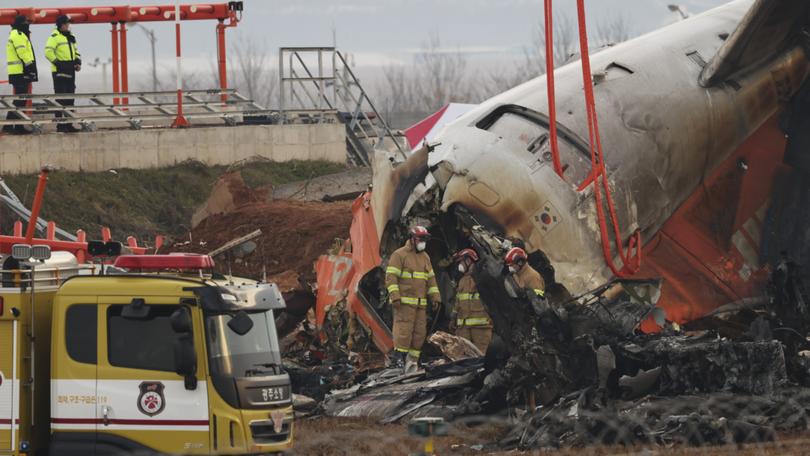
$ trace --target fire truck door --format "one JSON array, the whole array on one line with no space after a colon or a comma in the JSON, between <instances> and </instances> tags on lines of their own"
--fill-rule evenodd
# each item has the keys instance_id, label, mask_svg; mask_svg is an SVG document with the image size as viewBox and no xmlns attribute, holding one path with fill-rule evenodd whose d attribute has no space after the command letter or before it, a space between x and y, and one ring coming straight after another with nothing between
<instances>
[{"instance_id":1,"label":"fire truck door","mask_svg":"<svg viewBox=\"0 0 810 456\"><path fill-rule=\"evenodd\" d=\"M102 297L98 298L102 308L100 323L101 340L107 341L99 347L97 390L98 397L97 454L114 454L115 449L134 451L155 451L172 454L208 454L210 447L208 401L200 343L195 343L198 359L198 382L195 389L187 389L183 377L175 373L174 346L180 336L172 328L170 321L171 314L181 308L177 298L143 296L147 315L134 318L124 310L133 298ZM193 337L196 342L202 333L198 322L193 322Z\"/></svg>"}]
</instances>

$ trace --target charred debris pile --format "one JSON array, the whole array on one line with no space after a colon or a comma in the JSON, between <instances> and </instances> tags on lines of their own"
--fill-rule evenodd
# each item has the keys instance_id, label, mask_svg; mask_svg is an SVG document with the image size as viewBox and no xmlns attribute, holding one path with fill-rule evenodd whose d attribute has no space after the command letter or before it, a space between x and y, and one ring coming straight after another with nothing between
<instances>
[{"instance_id":1,"label":"charred debris pile","mask_svg":"<svg viewBox=\"0 0 810 456\"><path fill-rule=\"evenodd\" d=\"M383 360L339 346L346 338L344 327L330 340L302 339L301 332L290 336L298 348L291 369L297 391L320 402L312 414L348 417L373 417L386 424L428 415L465 423L501 421L512 429L491 445L493 449L573 447L602 444L641 445L705 445L771 441L781 434L805 431L810 423L810 379L810 345L805 337L810 325L805 293L797 265L784 260L775 270L770 285L770 299L756 308L748 303L724 307L682 327L667 321L665 315L655 307L661 284L657 281L616 280L581 296L536 303L516 293L502 273L500 241L480 230L471 237L481 257L476 279L498 335L484 357L478 357L456 337L438 331L429 340L434 358L416 373L404 374L399 370L382 368ZM650 319L661 328L655 335L639 332L641 322Z\"/></svg>"}]
</instances>

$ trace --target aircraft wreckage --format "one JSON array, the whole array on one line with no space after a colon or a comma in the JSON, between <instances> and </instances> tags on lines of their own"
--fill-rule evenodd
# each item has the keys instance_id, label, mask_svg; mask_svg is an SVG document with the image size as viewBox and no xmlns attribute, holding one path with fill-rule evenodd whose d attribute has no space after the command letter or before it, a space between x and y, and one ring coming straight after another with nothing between
<instances>
[{"instance_id":1,"label":"aircraft wreckage","mask_svg":"<svg viewBox=\"0 0 810 456\"><path fill-rule=\"evenodd\" d=\"M808 259L807 216L801 204L808 192L810 117L808 93L810 3L797 0L740 0L594 54L591 63L601 145L597 150L582 95L581 62L574 62L555 70L558 147L553 155L545 76L488 100L446 127L435 140L404 158L379 152L374 163L373 192L362 202L374 226L352 231L352 245L369 251L368 236L378 235L382 261L401 244L411 224L428 225L433 238L428 245L444 300L453 297L450 255L462 248L473 247L481 258L474 276L499 338L485 360L463 360L409 375L378 374L347 390L334 391L322 405L327 414L342 416L371 415L387 421L427 414L457 417L496 412L509 405L529 404L530 415L510 435L510 445L537 447L599 443L673 442L708 443L772 439L775 431L793 431L810 423L808 394L785 389L810 382L807 334L810 323L801 270L783 251L802 261ZM351 281L348 303L381 351L391 347L380 268L354 266L361 274ZM523 244L547 285L547 301L523 296L506 277L502 257L514 243ZM799 411L789 419L762 411L789 403Z\"/></svg>"}]
</instances>

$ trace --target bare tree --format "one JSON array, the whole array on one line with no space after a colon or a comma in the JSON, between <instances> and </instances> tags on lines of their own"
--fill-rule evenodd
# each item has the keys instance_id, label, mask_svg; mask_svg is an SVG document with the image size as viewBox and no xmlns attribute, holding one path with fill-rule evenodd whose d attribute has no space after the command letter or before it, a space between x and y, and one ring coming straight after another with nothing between
<instances>
[{"instance_id":1,"label":"bare tree","mask_svg":"<svg viewBox=\"0 0 810 456\"><path fill-rule=\"evenodd\" d=\"M597 24L596 37L596 44L600 46L609 46L623 42L631 38L630 28L624 16L619 15L609 19L602 21Z\"/></svg>"},{"instance_id":2,"label":"bare tree","mask_svg":"<svg viewBox=\"0 0 810 456\"><path fill-rule=\"evenodd\" d=\"M266 43L258 43L249 37L240 39L229 51L228 62L228 69L229 87L234 88L255 102L265 107L269 107L276 98L278 87L277 69L272 66L273 56Z\"/></svg>"},{"instance_id":3,"label":"bare tree","mask_svg":"<svg viewBox=\"0 0 810 456\"><path fill-rule=\"evenodd\" d=\"M433 111L451 101L476 103L507 90L546 73L546 38L544 21L540 20L532 29L530 44L524 48L523 55L512 68L501 68L483 75L471 76L468 71L469 64L465 56L459 51L448 51L442 47L438 34L432 33L415 57L413 66L388 66L383 69L383 77L378 91L382 94L382 106L385 113L428 112ZM579 48L577 24L571 16L555 14L553 54L555 68L578 58ZM622 15L597 22L595 37L592 42L594 48L620 43L632 37L627 21Z\"/></svg>"},{"instance_id":4,"label":"bare tree","mask_svg":"<svg viewBox=\"0 0 810 456\"><path fill-rule=\"evenodd\" d=\"M487 80L482 84L486 98L510 89L522 83L545 74L546 70L546 47L545 24L541 20L532 29L530 45L523 50L523 60L511 71L499 71L490 73ZM562 65L571 59L577 52L577 42L575 24L569 16L555 16L553 23L554 31L554 58L555 66Z\"/></svg>"},{"instance_id":5,"label":"bare tree","mask_svg":"<svg viewBox=\"0 0 810 456\"><path fill-rule=\"evenodd\" d=\"M449 51L442 48L438 33L430 33L428 41L423 44L415 59L418 82L415 86L417 99L423 107L429 110L435 110L440 108L451 101L467 101L471 94L470 87L466 85L465 71L468 63L466 57L459 51Z\"/></svg>"},{"instance_id":6,"label":"bare tree","mask_svg":"<svg viewBox=\"0 0 810 456\"><path fill-rule=\"evenodd\" d=\"M413 65L390 65L383 68L383 77L377 89L382 98L381 106L388 116L406 113L425 113L435 111L451 101L462 102L478 102L481 98L466 71L468 66L467 58L459 51L443 49L438 33L431 33L414 58Z\"/></svg>"},{"instance_id":7,"label":"bare tree","mask_svg":"<svg viewBox=\"0 0 810 456\"><path fill-rule=\"evenodd\" d=\"M390 118L392 115L396 115L407 112L417 112L422 111L419 107L416 99L414 78L410 72L410 68L402 65L388 65L383 68L383 77L378 92L383 94L381 106L385 116Z\"/></svg>"}]
</instances>

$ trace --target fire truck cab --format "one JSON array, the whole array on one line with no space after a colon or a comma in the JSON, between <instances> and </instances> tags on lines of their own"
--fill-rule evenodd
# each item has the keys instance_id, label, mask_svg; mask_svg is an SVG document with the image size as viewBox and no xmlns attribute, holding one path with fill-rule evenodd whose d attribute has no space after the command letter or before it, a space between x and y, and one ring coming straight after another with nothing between
<instances>
[{"instance_id":1,"label":"fire truck cab","mask_svg":"<svg viewBox=\"0 0 810 456\"><path fill-rule=\"evenodd\" d=\"M293 419L290 380L282 365L273 312L286 306L275 284L232 284L214 280L206 271L214 267L210 257L199 255L143 255L121 256L114 261L118 272L98 274L97 269L87 270L63 253L46 260L42 251L38 256L13 255L23 261L17 270L3 271L3 286L0 290L0 454L103 455L140 454L249 454L278 452L291 448ZM60 265L51 264L59 257Z\"/></svg>"}]
</instances>

